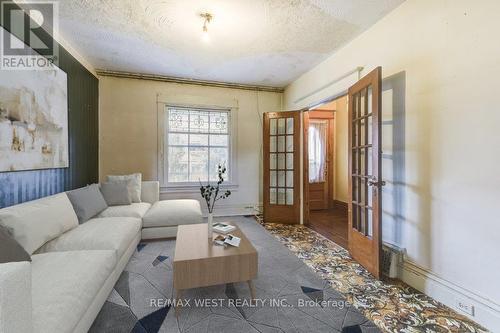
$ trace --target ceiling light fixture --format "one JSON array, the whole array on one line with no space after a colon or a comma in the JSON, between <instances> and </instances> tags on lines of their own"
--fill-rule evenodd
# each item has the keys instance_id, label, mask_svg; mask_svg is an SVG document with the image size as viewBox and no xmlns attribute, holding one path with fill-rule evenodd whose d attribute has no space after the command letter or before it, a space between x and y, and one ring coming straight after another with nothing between
<instances>
[{"instance_id":1,"label":"ceiling light fixture","mask_svg":"<svg viewBox=\"0 0 500 333\"><path fill-rule=\"evenodd\" d=\"M208 13L201 13L200 16L201 17L204 19L203 28L203 37L202 37L205 42L209 42L210 41L210 37L208 33L208 24L210 23L213 18L212 14Z\"/></svg>"}]
</instances>

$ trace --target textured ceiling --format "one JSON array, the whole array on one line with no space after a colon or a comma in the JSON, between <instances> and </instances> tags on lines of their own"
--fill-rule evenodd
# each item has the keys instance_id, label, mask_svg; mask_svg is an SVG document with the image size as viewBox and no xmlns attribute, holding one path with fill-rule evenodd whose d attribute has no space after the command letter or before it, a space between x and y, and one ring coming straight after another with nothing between
<instances>
[{"instance_id":1,"label":"textured ceiling","mask_svg":"<svg viewBox=\"0 0 500 333\"><path fill-rule=\"evenodd\" d=\"M98 69L180 77L185 78L279 87L285 86L380 19L405 0L99 0L61 0L60 5L60 29L62 36L72 44L92 65ZM209 26L210 42L202 41L202 20L198 14L205 11L212 13L214 18Z\"/></svg>"}]
</instances>

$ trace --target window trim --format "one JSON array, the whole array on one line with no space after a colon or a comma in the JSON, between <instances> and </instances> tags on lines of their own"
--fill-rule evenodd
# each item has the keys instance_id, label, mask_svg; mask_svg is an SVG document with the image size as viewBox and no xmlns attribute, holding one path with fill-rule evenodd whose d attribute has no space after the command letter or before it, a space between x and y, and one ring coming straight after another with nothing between
<instances>
[{"instance_id":1,"label":"window trim","mask_svg":"<svg viewBox=\"0 0 500 333\"><path fill-rule=\"evenodd\" d=\"M159 103L159 117L160 123L158 127L160 136L159 141L159 168L158 172L160 183L160 190L162 193L171 192L199 192L199 182L168 182L168 155L166 151L168 144L168 108L179 108L199 110L208 112L212 111L225 111L229 113L228 142L229 147L228 152L229 157L228 166L229 173L228 178L220 188L237 190L238 186L237 181L238 177L237 170L237 138L235 133L237 133L237 113L235 107L224 106L204 105L181 104L169 103ZM211 183L216 183L212 181Z\"/></svg>"}]
</instances>

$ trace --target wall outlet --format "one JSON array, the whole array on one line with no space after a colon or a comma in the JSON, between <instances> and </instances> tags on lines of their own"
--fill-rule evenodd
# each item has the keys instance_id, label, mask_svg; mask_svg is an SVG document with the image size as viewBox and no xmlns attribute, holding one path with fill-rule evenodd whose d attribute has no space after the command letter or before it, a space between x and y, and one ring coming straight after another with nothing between
<instances>
[{"instance_id":1,"label":"wall outlet","mask_svg":"<svg viewBox=\"0 0 500 333\"><path fill-rule=\"evenodd\" d=\"M469 301L465 299L456 299L455 301L455 305L457 309L472 316L474 316L474 305Z\"/></svg>"}]
</instances>

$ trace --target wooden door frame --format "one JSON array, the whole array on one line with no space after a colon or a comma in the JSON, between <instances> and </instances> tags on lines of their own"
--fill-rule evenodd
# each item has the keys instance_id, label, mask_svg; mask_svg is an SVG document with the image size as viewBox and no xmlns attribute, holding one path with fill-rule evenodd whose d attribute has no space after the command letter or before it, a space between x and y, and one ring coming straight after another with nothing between
<instances>
[{"instance_id":1,"label":"wooden door frame","mask_svg":"<svg viewBox=\"0 0 500 333\"><path fill-rule=\"evenodd\" d=\"M308 150L308 138L310 119L327 119L329 128L328 135L328 147L327 151L329 163L328 164L328 208L332 208L334 205L334 196L333 185L335 180L334 176L335 156L335 135L336 130L335 125L335 110L328 110L315 109L311 110L306 110L302 112L302 122L303 128L302 132L303 138L303 199L303 224L309 224L310 218L309 191L309 174L308 161L309 157ZM339 99L346 95L344 95L337 98Z\"/></svg>"},{"instance_id":2,"label":"wooden door frame","mask_svg":"<svg viewBox=\"0 0 500 333\"><path fill-rule=\"evenodd\" d=\"M303 154L302 159L303 163L302 170L303 168L302 177L302 192L303 201L302 205L303 209L303 224L308 225L310 221L309 195L309 172L308 157L309 159L308 150L308 144L309 122L309 112L309 110L302 111L302 128L303 142L302 146Z\"/></svg>"},{"instance_id":3,"label":"wooden door frame","mask_svg":"<svg viewBox=\"0 0 500 333\"><path fill-rule=\"evenodd\" d=\"M300 224L301 210L300 185L300 130L301 122L300 111L283 111L281 112L265 112L263 118L263 130L262 132L263 138L263 211L264 221L269 222L274 222L292 224ZM294 198L293 207L293 219L289 219L283 218L287 214L275 214L281 217L280 219L275 220L273 215L269 213L270 209L269 197L270 179L269 161L270 147L270 143L269 136L266 132L266 128L269 128L270 119L277 116L281 118L294 118L294 147L293 152L294 156L293 171L293 179ZM286 207L289 211L290 206L280 207L283 211ZM280 209L279 207L275 207L272 209Z\"/></svg>"}]
</instances>

